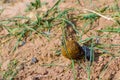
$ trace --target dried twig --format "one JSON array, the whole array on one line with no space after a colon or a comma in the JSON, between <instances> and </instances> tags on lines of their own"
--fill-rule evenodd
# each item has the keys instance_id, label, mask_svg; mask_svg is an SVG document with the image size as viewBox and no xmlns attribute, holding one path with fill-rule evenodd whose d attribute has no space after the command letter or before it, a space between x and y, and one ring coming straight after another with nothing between
<instances>
[{"instance_id":1,"label":"dried twig","mask_svg":"<svg viewBox=\"0 0 120 80\"><path fill-rule=\"evenodd\" d=\"M114 22L116 22L113 18L109 17L107 17L99 13L89 9L83 9L84 11L88 11L96 14L108 20L110 20Z\"/></svg>"}]
</instances>

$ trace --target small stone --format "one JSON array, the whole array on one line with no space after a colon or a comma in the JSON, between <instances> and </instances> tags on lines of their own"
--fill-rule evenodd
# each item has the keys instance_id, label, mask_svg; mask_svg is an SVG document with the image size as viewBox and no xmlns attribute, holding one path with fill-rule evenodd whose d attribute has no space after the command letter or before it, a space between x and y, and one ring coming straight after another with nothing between
<instances>
[{"instance_id":1,"label":"small stone","mask_svg":"<svg viewBox=\"0 0 120 80\"><path fill-rule=\"evenodd\" d=\"M38 59L36 57L32 57L31 62L31 64L34 64L38 62Z\"/></svg>"},{"instance_id":2,"label":"small stone","mask_svg":"<svg viewBox=\"0 0 120 80\"><path fill-rule=\"evenodd\" d=\"M82 50L83 49L85 53L85 58L86 56L87 60L90 60L90 56L91 58L90 53L90 49L86 46L82 46Z\"/></svg>"},{"instance_id":3,"label":"small stone","mask_svg":"<svg viewBox=\"0 0 120 80\"><path fill-rule=\"evenodd\" d=\"M19 71L24 69L24 63L22 63L16 67L17 71L18 69Z\"/></svg>"},{"instance_id":4,"label":"small stone","mask_svg":"<svg viewBox=\"0 0 120 80\"><path fill-rule=\"evenodd\" d=\"M17 46L21 47L25 45L27 43L24 41L20 41L19 45Z\"/></svg>"}]
</instances>

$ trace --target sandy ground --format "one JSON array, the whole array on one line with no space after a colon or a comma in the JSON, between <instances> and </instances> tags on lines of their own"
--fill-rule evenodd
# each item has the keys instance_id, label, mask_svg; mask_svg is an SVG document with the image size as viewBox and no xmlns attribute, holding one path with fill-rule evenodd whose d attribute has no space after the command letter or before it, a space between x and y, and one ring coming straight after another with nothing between
<instances>
[{"instance_id":1,"label":"sandy ground","mask_svg":"<svg viewBox=\"0 0 120 80\"><path fill-rule=\"evenodd\" d=\"M45 37L41 35L35 35L35 34L28 38L25 44L25 45L19 47L14 53L10 53L10 52L14 46L16 41L16 39L12 38L7 42L3 44L1 44L0 49L0 63L2 64L0 68L0 77L2 80L3 74L3 72L8 70L8 65L13 59L18 61L17 67L14 69L19 71L15 77L15 80L74 80L74 73L75 71L75 74L76 80L86 80L88 79L87 70L86 72L87 62L84 62L80 64L76 63L75 62L75 67L73 72L73 68L70 66L72 62L61 55L57 55L55 51L60 51L61 41L62 32L60 26L52 28L50 35L50 40L49 40ZM104 56L97 56L91 67L90 79L93 80L98 80L99 78L102 80L120 80L120 58L119 56L114 58L112 56L106 55ZM26 4L29 4L30 0L14 0L7 0L11 2L10 3L8 2L4 3L0 2L0 8L6 8L0 16L0 20L9 19L7 18L12 18L13 16L27 14L23 11L26 9ZM105 5L107 6L109 5L113 5L113 0L105 1L107 0L101 0L95 1L97 0L91 0L93 1L92 3L94 4L88 4L91 2L87 1L83 0L83 1L80 0L80 4L77 4L76 1L70 0L65 0L60 6L61 9L64 9L72 7L83 10L82 9L84 8L93 9L96 7L101 7ZM99 30L103 28L108 25L112 25L112 21L109 21L102 18L100 18L98 22L99 22L99 25L84 35L83 35L82 39L84 39L91 36L92 35L98 35L95 30ZM119 34L113 33L103 33L99 35L109 34L112 37L108 38L102 38L98 41L101 43L112 44L120 44L120 39ZM114 54L118 55L118 50L119 52L120 47L112 47L108 48L109 47L105 48ZM50 7L54 4L56 0L47 0L45 1L49 2L47 7L43 7L46 8L42 10L45 10ZM0 36L8 34L6 33L8 32L4 29L0 31ZM38 62L31 64L33 58L36 58ZM78 26L82 26L81 22L77 22L76 25ZM1 42L5 40L7 39L1 39ZM78 14L78 11L73 13ZM97 54L101 54L103 53L99 53Z\"/></svg>"}]
</instances>

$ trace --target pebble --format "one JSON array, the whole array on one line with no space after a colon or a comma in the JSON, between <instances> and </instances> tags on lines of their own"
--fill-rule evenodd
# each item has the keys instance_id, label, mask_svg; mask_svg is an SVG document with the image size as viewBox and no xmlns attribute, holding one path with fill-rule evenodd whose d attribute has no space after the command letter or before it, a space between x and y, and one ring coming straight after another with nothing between
<instances>
[{"instance_id":1,"label":"pebble","mask_svg":"<svg viewBox=\"0 0 120 80\"><path fill-rule=\"evenodd\" d=\"M90 56L92 58L94 56L90 55L91 50L86 46L82 46L82 50L83 49L85 53L85 58L86 56L87 60L90 60ZM93 61L93 60L92 59L92 61Z\"/></svg>"},{"instance_id":2,"label":"pebble","mask_svg":"<svg viewBox=\"0 0 120 80\"><path fill-rule=\"evenodd\" d=\"M31 62L31 64L34 64L38 62L38 59L36 57L32 57Z\"/></svg>"},{"instance_id":3,"label":"pebble","mask_svg":"<svg viewBox=\"0 0 120 80\"><path fill-rule=\"evenodd\" d=\"M15 68L19 71L24 69L25 65L26 64L22 63Z\"/></svg>"},{"instance_id":4,"label":"pebble","mask_svg":"<svg viewBox=\"0 0 120 80\"><path fill-rule=\"evenodd\" d=\"M21 47L25 45L27 43L24 41L22 41L19 43L19 47Z\"/></svg>"}]
</instances>

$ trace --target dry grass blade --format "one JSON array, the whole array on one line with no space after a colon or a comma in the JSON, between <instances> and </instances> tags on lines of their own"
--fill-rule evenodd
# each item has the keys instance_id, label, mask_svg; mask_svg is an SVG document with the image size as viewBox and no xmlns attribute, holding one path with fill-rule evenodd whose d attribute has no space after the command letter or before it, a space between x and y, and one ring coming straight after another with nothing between
<instances>
[{"instance_id":1,"label":"dry grass blade","mask_svg":"<svg viewBox=\"0 0 120 80\"><path fill-rule=\"evenodd\" d=\"M99 13L89 9L83 9L83 11L86 11L94 13L105 19L115 22L116 22L113 18L107 17Z\"/></svg>"}]
</instances>

